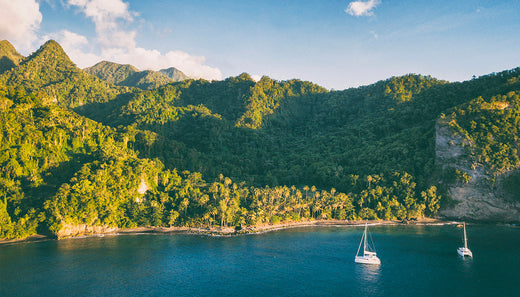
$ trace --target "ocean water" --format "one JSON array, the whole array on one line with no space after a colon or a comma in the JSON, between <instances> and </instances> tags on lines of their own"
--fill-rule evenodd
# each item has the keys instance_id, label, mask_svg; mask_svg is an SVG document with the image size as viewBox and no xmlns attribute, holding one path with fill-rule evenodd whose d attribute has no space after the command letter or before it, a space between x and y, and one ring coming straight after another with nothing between
<instances>
[{"instance_id":1,"label":"ocean water","mask_svg":"<svg viewBox=\"0 0 520 297\"><path fill-rule=\"evenodd\" d=\"M378 266L358 264L353 262L363 231L363 226L305 227L282 230L267 233L232 237L217 237L181 234L171 235L123 235L0 245L0 296L520 296L520 227L468 224L467 229L470 247L474 255L474 259L461 259L455 251L462 243L462 230L454 225L430 226L369 226L382 265Z\"/></svg>"}]
</instances>

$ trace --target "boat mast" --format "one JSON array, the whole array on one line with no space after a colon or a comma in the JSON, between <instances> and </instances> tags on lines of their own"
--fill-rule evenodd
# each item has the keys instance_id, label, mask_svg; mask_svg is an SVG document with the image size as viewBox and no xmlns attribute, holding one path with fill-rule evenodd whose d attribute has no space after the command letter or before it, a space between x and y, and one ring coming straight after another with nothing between
<instances>
[{"instance_id":1,"label":"boat mast","mask_svg":"<svg viewBox=\"0 0 520 297\"><path fill-rule=\"evenodd\" d=\"M365 253L367 249L366 250L367 236L367 222L365 226L364 237L364 253Z\"/></svg>"},{"instance_id":2,"label":"boat mast","mask_svg":"<svg viewBox=\"0 0 520 297\"><path fill-rule=\"evenodd\" d=\"M467 250L467 238L466 234L465 221L464 223L464 246Z\"/></svg>"},{"instance_id":3,"label":"boat mast","mask_svg":"<svg viewBox=\"0 0 520 297\"><path fill-rule=\"evenodd\" d=\"M360 244L357 251L356 256L358 256L359 255L359 251L361 247L361 245L364 241L364 238L363 237L365 237L365 232L362 237L362 240L361 239ZM366 233L366 228L365 231Z\"/></svg>"}]
</instances>

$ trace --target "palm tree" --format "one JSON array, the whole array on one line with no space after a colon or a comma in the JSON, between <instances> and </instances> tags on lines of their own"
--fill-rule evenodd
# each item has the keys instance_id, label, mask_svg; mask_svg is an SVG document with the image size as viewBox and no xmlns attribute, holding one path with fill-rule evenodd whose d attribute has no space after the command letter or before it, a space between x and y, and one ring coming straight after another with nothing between
<instances>
[{"instance_id":1,"label":"palm tree","mask_svg":"<svg viewBox=\"0 0 520 297\"><path fill-rule=\"evenodd\" d=\"M296 194L297 201L298 213L298 214L301 219L301 203L302 193L298 190L297 189Z\"/></svg>"},{"instance_id":2,"label":"palm tree","mask_svg":"<svg viewBox=\"0 0 520 297\"><path fill-rule=\"evenodd\" d=\"M305 185L303 188L303 189L305 192L306 193L305 198L307 200L308 193L309 189L309 186Z\"/></svg>"}]
</instances>

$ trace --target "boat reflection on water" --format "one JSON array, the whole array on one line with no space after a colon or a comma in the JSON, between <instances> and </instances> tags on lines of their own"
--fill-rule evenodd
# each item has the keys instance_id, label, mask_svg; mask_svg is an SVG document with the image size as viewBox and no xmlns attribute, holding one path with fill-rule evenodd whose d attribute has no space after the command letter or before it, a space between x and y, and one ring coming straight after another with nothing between
<instances>
[{"instance_id":1,"label":"boat reflection on water","mask_svg":"<svg viewBox=\"0 0 520 297\"><path fill-rule=\"evenodd\" d=\"M357 277L358 281L369 282L377 282L379 279L381 272L381 266L379 265L356 265L356 269L355 270Z\"/></svg>"},{"instance_id":2,"label":"boat reflection on water","mask_svg":"<svg viewBox=\"0 0 520 297\"><path fill-rule=\"evenodd\" d=\"M460 261L461 265L460 268L465 274L469 274L473 272L474 269L473 264L473 257L461 257L459 256L460 259L463 259L463 261Z\"/></svg>"},{"instance_id":3,"label":"boat reflection on water","mask_svg":"<svg viewBox=\"0 0 520 297\"><path fill-rule=\"evenodd\" d=\"M354 271L356 275L356 281L357 285L356 296L383 296L384 287L380 280L382 269L381 270L382 265L356 265Z\"/></svg>"}]
</instances>

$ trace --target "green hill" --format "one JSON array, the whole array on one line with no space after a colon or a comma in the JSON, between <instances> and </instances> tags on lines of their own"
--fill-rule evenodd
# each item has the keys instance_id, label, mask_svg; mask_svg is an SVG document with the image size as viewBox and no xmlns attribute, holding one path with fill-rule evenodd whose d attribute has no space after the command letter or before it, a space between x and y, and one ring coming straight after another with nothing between
<instances>
[{"instance_id":1,"label":"green hill","mask_svg":"<svg viewBox=\"0 0 520 297\"><path fill-rule=\"evenodd\" d=\"M143 89L154 89L160 86L173 82L173 80L160 73L150 70L143 71L137 72L130 76L120 83L120 85L133 86Z\"/></svg>"},{"instance_id":2,"label":"green hill","mask_svg":"<svg viewBox=\"0 0 520 297\"><path fill-rule=\"evenodd\" d=\"M58 43L52 40L50 40L43 45L34 53L22 61L19 66L7 71L0 75L0 83L9 86L22 86L30 92L38 93L48 101L54 102L60 105L73 108L92 103L108 102L116 98L118 94L129 92L131 89L124 87L116 87L93 76L88 74L79 68L71 61Z\"/></svg>"},{"instance_id":3,"label":"green hill","mask_svg":"<svg viewBox=\"0 0 520 297\"><path fill-rule=\"evenodd\" d=\"M119 131L80 116L69 109L45 102L37 96L26 93L22 87L8 87L0 86L0 153L0 238L22 238L37 233L52 234L59 237L78 235L77 230L91 230L95 228L149 226L244 226L293 220L321 218L354 218L371 215L365 211L357 213L349 196L334 190L307 190L304 196L300 190L293 187L250 187L220 175L211 182L205 182L200 173L165 169L161 161L138 157L138 153L133 148L144 142L154 141L154 134L129 128L123 128ZM314 206L317 201L321 201L319 209Z\"/></svg>"},{"instance_id":4,"label":"green hill","mask_svg":"<svg viewBox=\"0 0 520 297\"><path fill-rule=\"evenodd\" d=\"M124 65L106 61L102 61L91 67L85 68L84 71L101 79L115 85L119 84L133 74L139 72L139 70L133 66L128 64L124 64Z\"/></svg>"},{"instance_id":5,"label":"green hill","mask_svg":"<svg viewBox=\"0 0 520 297\"><path fill-rule=\"evenodd\" d=\"M368 86L341 91L327 92L312 84L298 81L279 82L264 78L256 84L245 74L219 82L188 81L137 94L125 105L104 119L106 124L113 125L129 125L136 128L154 132L154 143L136 144L142 156L161 159L168 168L177 167L203 172L204 176L215 177L221 174L259 186L295 185L299 187L312 184L324 188L334 188L345 193L350 193L355 201L369 201L370 210L379 207L378 217L384 216L383 210L395 202L384 192L393 190L396 179L412 186L415 198L434 186L448 197L449 182L440 171L436 158L436 121L442 114L479 96L491 97L515 90L518 86L511 83L519 74L514 70L486 76L462 83L452 83L418 75L395 77ZM413 207L413 202L405 208Z\"/></svg>"},{"instance_id":6,"label":"green hill","mask_svg":"<svg viewBox=\"0 0 520 297\"><path fill-rule=\"evenodd\" d=\"M19 54L11 43L6 40L2 40L4 41L0 41L0 74L1 74L19 65L24 58L21 54Z\"/></svg>"},{"instance_id":7,"label":"green hill","mask_svg":"<svg viewBox=\"0 0 520 297\"><path fill-rule=\"evenodd\" d=\"M415 177L422 177L425 171L424 165L433 166L433 126L436 117L434 113L410 119L422 110L409 110L415 99L429 96L426 90L448 84L431 78L412 75L391 79L361 88L338 92L330 92L312 83L295 80L287 81L275 81L265 77L256 83L246 74L219 82L191 81L169 85L158 89L137 94L126 104L107 117L99 117L100 121L113 126L126 125L158 133L160 145L150 151L157 153L147 157L161 157L168 166L180 165L184 168L200 171L209 176L216 176L221 173L259 185L302 184L315 184L347 190L351 189L351 175L392 174L397 171L413 172ZM163 151L163 147L179 146L179 150ZM425 160L430 160L421 166L420 173L416 163ZM199 111L197 116L193 114L194 109Z\"/></svg>"}]
</instances>

